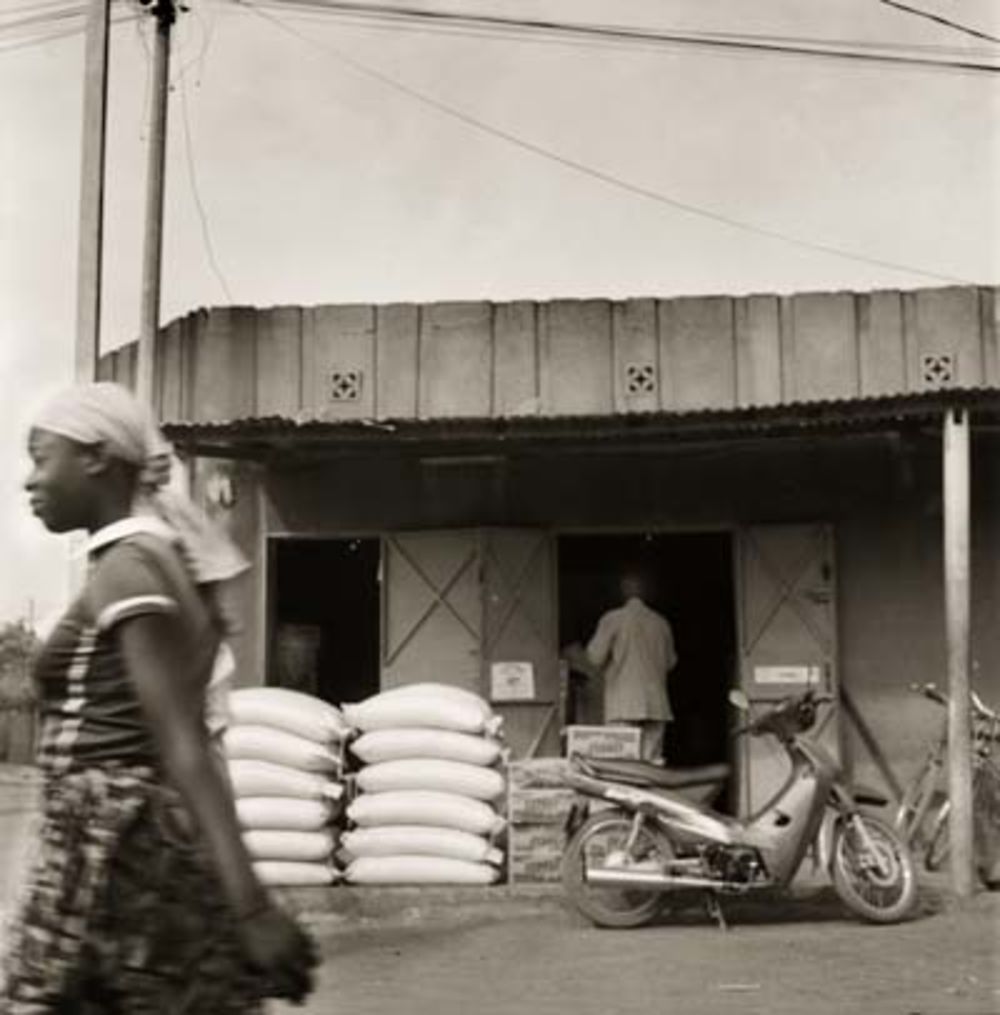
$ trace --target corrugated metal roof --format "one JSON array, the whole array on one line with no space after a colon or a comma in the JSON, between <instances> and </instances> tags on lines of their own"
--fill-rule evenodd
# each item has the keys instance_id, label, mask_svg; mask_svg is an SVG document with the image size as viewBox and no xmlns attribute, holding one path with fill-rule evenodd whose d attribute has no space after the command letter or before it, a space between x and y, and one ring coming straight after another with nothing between
<instances>
[{"instance_id":1,"label":"corrugated metal roof","mask_svg":"<svg viewBox=\"0 0 1000 1015\"><path fill-rule=\"evenodd\" d=\"M597 438L625 443L642 438L670 441L717 439L754 436L792 436L824 433L885 431L901 425L936 421L949 409L966 409L976 422L1000 420L1000 388L937 389L923 393L707 410L703 409L588 415L374 419L271 416L200 422L165 422L164 428L172 440L194 451L204 449L252 452L302 447L354 447L377 444L474 443L541 441L556 443Z\"/></svg>"}]
</instances>

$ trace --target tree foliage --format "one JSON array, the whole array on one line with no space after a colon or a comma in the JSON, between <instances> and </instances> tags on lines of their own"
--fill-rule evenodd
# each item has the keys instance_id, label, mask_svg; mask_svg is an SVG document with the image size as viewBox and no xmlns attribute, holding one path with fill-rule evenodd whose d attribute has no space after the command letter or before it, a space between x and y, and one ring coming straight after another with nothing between
<instances>
[{"instance_id":1,"label":"tree foliage","mask_svg":"<svg viewBox=\"0 0 1000 1015\"><path fill-rule=\"evenodd\" d=\"M30 627L23 619L0 625L0 697L10 700L31 697L30 662L40 642Z\"/></svg>"}]
</instances>

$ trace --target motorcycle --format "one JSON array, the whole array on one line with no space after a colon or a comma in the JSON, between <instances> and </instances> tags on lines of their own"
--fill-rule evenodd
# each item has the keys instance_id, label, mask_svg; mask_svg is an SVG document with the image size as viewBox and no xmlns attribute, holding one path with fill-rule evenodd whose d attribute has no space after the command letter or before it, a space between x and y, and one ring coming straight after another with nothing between
<instances>
[{"instance_id":1,"label":"motorcycle","mask_svg":"<svg viewBox=\"0 0 1000 1015\"><path fill-rule=\"evenodd\" d=\"M759 717L748 719L733 735L775 736L789 758L792 768L780 790L758 812L742 820L717 812L707 805L721 793L730 768L721 764L688 770L664 768L641 761L600 760L573 755L564 778L567 784L588 800L602 802L597 810L590 804L575 807L569 818L562 868L563 887L573 904L598 927L636 927L654 920L670 898L704 892L710 913L725 927L719 898L788 887L812 846L823 868L829 870L837 894L852 912L873 923L893 923L911 916L918 899L915 866L907 847L887 823L861 810L861 805L883 806L889 802L874 791L849 788L842 780L838 764L821 746L803 736L816 722L819 707L833 698L810 691L783 699ZM730 702L748 716L750 704L741 690L730 693Z\"/></svg>"}]
</instances>

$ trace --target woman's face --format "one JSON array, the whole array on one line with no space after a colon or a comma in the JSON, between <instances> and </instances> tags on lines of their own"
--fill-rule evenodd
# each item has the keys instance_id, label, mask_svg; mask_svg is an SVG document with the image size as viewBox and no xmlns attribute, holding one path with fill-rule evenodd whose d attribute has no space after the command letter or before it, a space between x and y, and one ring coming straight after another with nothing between
<instances>
[{"instance_id":1,"label":"woman's face","mask_svg":"<svg viewBox=\"0 0 1000 1015\"><path fill-rule=\"evenodd\" d=\"M93 509L94 497L93 449L53 433L35 428L30 431L27 450L34 466L24 484L32 511L51 532L65 532L88 526Z\"/></svg>"}]
</instances>

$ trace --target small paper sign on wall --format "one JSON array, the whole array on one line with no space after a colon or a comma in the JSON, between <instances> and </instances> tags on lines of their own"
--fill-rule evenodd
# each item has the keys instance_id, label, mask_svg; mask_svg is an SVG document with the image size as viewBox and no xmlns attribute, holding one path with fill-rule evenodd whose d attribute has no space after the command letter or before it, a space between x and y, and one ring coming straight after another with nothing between
<instances>
[{"instance_id":1,"label":"small paper sign on wall","mask_svg":"<svg viewBox=\"0 0 1000 1015\"><path fill-rule=\"evenodd\" d=\"M755 666L753 673L755 683L759 685L812 685L820 683L822 669L818 666L803 666L799 665L783 666L772 666Z\"/></svg>"},{"instance_id":2,"label":"small paper sign on wall","mask_svg":"<svg viewBox=\"0 0 1000 1015\"><path fill-rule=\"evenodd\" d=\"M492 663L490 668L491 688L491 700L496 701L530 701L535 699L535 689L533 664L529 662L520 662L504 661Z\"/></svg>"}]
</instances>

